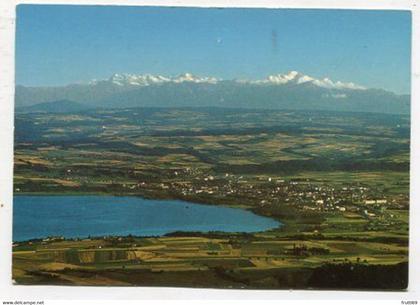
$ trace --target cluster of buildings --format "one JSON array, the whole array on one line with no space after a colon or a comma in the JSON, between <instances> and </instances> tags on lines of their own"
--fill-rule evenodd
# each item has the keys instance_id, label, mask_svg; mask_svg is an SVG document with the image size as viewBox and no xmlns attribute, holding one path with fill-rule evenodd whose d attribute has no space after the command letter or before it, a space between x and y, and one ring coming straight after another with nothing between
<instances>
[{"instance_id":1,"label":"cluster of buildings","mask_svg":"<svg viewBox=\"0 0 420 305\"><path fill-rule=\"evenodd\" d=\"M227 173L216 175L186 169L185 171L175 171L173 178L154 186L163 191L167 191L187 199L193 199L199 197L222 198L241 204L265 206L283 204L290 205L298 209L324 212L353 212L369 218L376 217L388 209L401 209L408 208L409 195L390 195L380 188L364 185L360 183L352 183L346 184L337 182L330 185L326 182L321 182L308 179L281 179L276 177L235 175ZM139 186L147 187L143 181ZM149 184L147 188L153 187Z\"/></svg>"}]
</instances>

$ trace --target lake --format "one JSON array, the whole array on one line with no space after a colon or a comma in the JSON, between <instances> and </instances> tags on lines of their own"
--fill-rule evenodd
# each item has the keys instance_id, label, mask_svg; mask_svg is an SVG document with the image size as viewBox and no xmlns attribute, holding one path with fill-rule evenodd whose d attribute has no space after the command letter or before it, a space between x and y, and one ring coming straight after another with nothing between
<instances>
[{"instance_id":1,"label":"lake","mask_svg":"<svg viewBox=\"0 0 420 305\"><path fill-rule=\"evenodd\" d=\"M68 238L95 236L125 236L130 234L137 236L158 236L177 231L194 231L207 232L212 231L235 232L255 232L268 230L278 227L282 223L267 217L263 217L242 209L191 203L178 200L150 200L137 197L95 196L15 196L13 210L13 241L20 241L51 236L62 236Z\"/></svg>"}]
</instances>

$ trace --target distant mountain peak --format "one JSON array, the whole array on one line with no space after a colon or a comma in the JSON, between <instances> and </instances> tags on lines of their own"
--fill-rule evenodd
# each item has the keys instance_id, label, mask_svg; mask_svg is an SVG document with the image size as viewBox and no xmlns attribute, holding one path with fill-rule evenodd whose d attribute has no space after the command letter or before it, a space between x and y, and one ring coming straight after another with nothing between
<instances>
[{"instance_id":1,"label":"distant mountain peak","mask_svg":"<svg viewBox=\"0 0 420 305\"><path fill-rule=\"evenodd\" d=\"M310 83L316 86L329 89L344 89L361 90L365 90L366 88L362 86L356 84L352 82L333 81L328 78L318 79L304 74L297 71L289 71L288 73L284 74L269 75L266 79L254 81L254 83L263 84L276 84L280 85L289 84L295 84L297 85L306 83Z\"/></svg>"},{"instance_id":2,"label":"distant mountain peak","mask_svg":"<svg viewBox=\"0 0 420 305\"><path fill-rule=\"evenodd\" d=\"M201 83L212 83L214 84L221 80L214 77L203 77L197 76L187 72L171 79L173 82L178 83L186 82Z\"/></svg>"},{"instance_id":3,"label":"distant mountain peak","mask_svg":"<svg viewBox=\"0 0 420 305\"><path fill-rule=\"evenodd\" d=\"M127 85L138 86L147 86L153 84L162 83L170 81L170 79L162 76L158 75L157 76L149 74L139 75L124 73L123 74L115 73L110 77L108 81L116 85L123 86Z\"/></svg>"},{"instance_id":4,"label":"distant mountain peak","mask_svg":"<svg viewBox=\"0 0 420 305\"><path fill-rule=\"evenodd\" d=\"M197 83L210 83L215 84L220 80L214 77L205 77L197 76L191 73L187 72L176 76L170 77L160 75L144 74L117 73L115 73L106 80L99 81L95 79L89 82L90 85L95 85L101 82L108 82L118 86L148 86L157 84L170 83L182 83L186 82Z\"/></svg>"}]
</instances>

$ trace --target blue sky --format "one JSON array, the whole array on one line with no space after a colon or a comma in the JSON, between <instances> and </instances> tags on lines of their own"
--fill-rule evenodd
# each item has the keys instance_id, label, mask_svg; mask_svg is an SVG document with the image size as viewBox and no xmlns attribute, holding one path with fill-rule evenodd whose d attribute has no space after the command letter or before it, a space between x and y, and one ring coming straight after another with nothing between
<instances>
[{"instance_id":1,"label":"blue sky","mask_svg":"<svg viewBox=\"0 0 420 305\"><path fill-rule=\"evenodd\" d=\"M261 79L269 75L295 70L319 78L328 77L334 80L350 81L369 87L382 88L399 93L408 93L410 89L410 58L411 14L405 11L243 9L214 9L142 7L19 5L17 11L16 54L16 83L33 86L53 86L106 78L115 73L146 73L168 75L175 75L187 72L204 76L213 76L226 79L240 78Z\"/></svg>"}]
</instances>

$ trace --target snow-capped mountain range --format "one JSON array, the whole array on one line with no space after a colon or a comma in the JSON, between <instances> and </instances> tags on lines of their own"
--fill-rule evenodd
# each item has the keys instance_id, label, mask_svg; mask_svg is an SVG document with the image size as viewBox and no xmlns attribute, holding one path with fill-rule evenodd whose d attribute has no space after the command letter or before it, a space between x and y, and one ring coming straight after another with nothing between
<instances>
[{"instance_id":1,"label":"snow-capped mountain range","mask_svg":"<svg viewBox=\"0 0 420 305\"><path fill-rule=\"evenodd\" d=\"M214 84L221 80L213 77L199 77L194 75L190 73L186 73L179 75L175 77L168 77L159 75L145 74L138 75L125 73L121 74L116 73L111 76L108 80L101 80L104 81L108 81L116 85L121 86L147 86L157 84L167 83L171 82L176 83L190 82L195 83L205 83ZM89 83L92 84L97 84L98 80L94 80Z\"/></svg>"},{"instance_id":2,"label":"snow-capped mountain range","mask_svg":"<svg viewBox=\"0 0 420 305\"><path fill-rule=\"evenodd\" d=\"M291 71L284 74L271 75L261 80L246 80L242 79L226 80L208 76L199 76L189 73L182 74L177 76L167 76L147 74L138 75L121 73L102 80L93 80L89 82L57 87L33 87L17 86L15 96L16 107L21 108L30 106L31 111L37 108L32 106L39 104L65 100L78 103L85 107L116 108L143 107L212 107L311 110L349 111L356 112L410 113L410 95L400 95L381 89L370 89L352 82L335 81L328 78L317 78L295 71ZM48 103L42 107L43 111L49 107ZM75 109L73 103L70 108Z\"/></svg>"},{"instance_id":3,"label":"snow-capped mountain range","mask_svg":"<svg viewBox=\"0 0 420 305\"><path fill-rule=\"evenodd\" d=\"M323 88L334 89L346 89L363 90L367 88L350 82L333 81L328 78L318 79L301 73L296 71L290 71L289 73L285 74L269 75L266 80L257 81L254 83L267 84L276 84L280 85L289 83L298 84L310 83Z\"/></svg>"},{"instance_id":4,"label":"snow-capped mountain range","mask_svg":"<svg viewBox=\"0 0 420 305\"><path fill-rule=\"evenodd\" d=\"M147 74L139 74L141 75L123 73L121 74L117 73L112 75L109 79L99 81L94 79L88 83L94 86L100 82L110 82L113 84L120 86L147 86L166 83L181 83L186 82L215 84L224 80L214 77L203 77L194 75L190 73L186 73L176 76L167 76ZM284 74L269 75L266 79L260 80L243 80L239 79L234 81L244 84L279 85L291 84L300 85L298 84L310 83L323 88L334 89L346 89L363 90L367 88L356 84L352 82L333 81L328 78L318 79L304 74L297 71L289 71L288 73Z\"/></svg>"}]
</instances>

